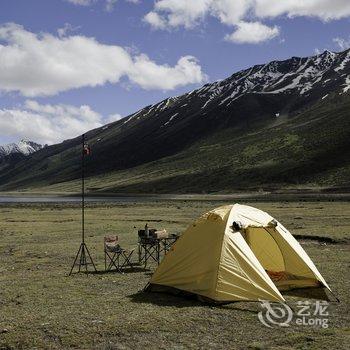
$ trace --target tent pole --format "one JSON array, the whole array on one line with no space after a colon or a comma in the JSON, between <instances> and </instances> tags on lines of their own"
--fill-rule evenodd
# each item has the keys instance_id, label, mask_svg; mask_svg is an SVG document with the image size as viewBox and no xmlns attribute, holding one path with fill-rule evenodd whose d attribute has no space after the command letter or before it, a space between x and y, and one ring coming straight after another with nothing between
<instances>
[{"instance_id":1,"label":"tent pole","mask_svg":"<svg viewBox=\"0 0 350 350\"><path fill-rule=\"evenodd\" d=\"M333 295L336 300L337 303L340 303L340 299L335 295L335 293L331 290L328 291Z\"/></svg>"}]
</instances>

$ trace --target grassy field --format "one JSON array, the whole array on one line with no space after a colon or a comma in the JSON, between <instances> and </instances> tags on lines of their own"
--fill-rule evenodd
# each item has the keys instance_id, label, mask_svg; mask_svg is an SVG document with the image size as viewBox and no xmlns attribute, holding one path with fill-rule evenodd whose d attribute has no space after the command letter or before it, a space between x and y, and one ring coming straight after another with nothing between
<instances>
[{"instance_id":1,"label":"grassy field","mask_svg":"<svg viewBox=\"0 0 350 350\"><path fill-rule=\"evenodd\" d=\"M261 202L247 203L269 212L301 238L301 242L333 290L341 300L340 304L332 303L329 308L329 328L298 326L266 328L259 321L257 315L261 309L258 303L234 303L223 306L206 305L197 301L164 294L138 292L146 285L155 266L146 271L140 270L123 274L102 272L97 274L67 276L79 243L80 227L80 207L76 204L4 204L0 206L0 349L64 349L68 348L87 349L185 349L189 348L250 349L348 349L350 338L349 314L350 202L280 202ZM87 243L100 271L104 269L103 248L103 235L118 233L123 246L130 248L136 246L137 238L135 227L143 227L147 221L150 226L167 229L172 232L180 232L200 214L226 202L153 200L149 202L122 203L90 203L86 211ZM288 302L292 305L301 298L287 296Z\"/></svg>"}]
</instances>

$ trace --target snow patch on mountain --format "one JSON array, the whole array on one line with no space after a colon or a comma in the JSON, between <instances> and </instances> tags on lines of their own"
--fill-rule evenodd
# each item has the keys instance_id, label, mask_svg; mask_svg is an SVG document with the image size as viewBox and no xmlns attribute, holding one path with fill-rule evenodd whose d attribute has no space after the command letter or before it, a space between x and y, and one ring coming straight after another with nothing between
<instances>
[{"instance_id":1,"label":"snow patch on mountain","mask_svg":"<svg viewBox=\"0 0 350 350\"><path fill-rule=\"evenodd\" d=\"M165 123L164 124L164 125L168 125L179 113L175 113L175 114L171 116L169 120Z\"/></svg>"},{"instance_id":2,"label":"snow patch on mountain","mask_svg":"<svg viewBox=\"0 0 350 350\"><path fill-rule=\"evenodd\" d=\"M344 70L344 69L346 65L350 60L350 51L348 51L345 57L341 62L338 67L335 68L334 71L338 72L342 70Z\"/></svg>"},{"instance_id":3,"label":"snow patch on mountain","mask_svg":"<svg viewBox=\"0 0 350 350\"><path fill-rule=\"evenodd\" d=\"M350 76L347 76L345 82L346 86L343 88L343 92L345 93L349 91L350 89Z\"/></svg>"},{"instance_id":4,"label":"snow patch on mountain","mask_svg":"<svg viewBox=\"0 0 350 350\"><path fill-rule=\"evenodd\" d=\"M21 140L20 142L16 143L12 143L1 146L0 147L0 157L8 156L8 155L17 153L25 155L28 155L33 153L43 148L43 146L32 141L26 140Z\"/></svg>"}]
</instances>

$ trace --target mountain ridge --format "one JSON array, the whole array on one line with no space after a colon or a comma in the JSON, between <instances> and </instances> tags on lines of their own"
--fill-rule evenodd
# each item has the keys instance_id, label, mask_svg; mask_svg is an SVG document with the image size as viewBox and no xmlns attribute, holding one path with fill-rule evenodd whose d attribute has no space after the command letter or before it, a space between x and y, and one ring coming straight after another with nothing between
<instances>
[{"instance_id":1,"label":"mountain ridge","mask_svg":"<svg viewBox=\"0 0 350 350\"><path fill-rule=\"evenodd\" d=\"M298 175L293 180L283 175L288 162L288 170L307 169L307 164L314 164L314 158L322 159L325 171L332 171L335 165L327 161L326 153L332 154L333 159L344 163L345 170L341 170L341 180L335 180L334 185L347 185L342 176L347 172L348 163L345 158L349 144L345 135L349 131L350 49L339 53L326 51L319 55L301 58L293 57L283 61L273 61L237 72L226 79L205 85L180 96L172 97L146 107L118 121L85 133L93 149L92 155L87 162L87 174L96 191L131 191L140 191L141 186L151 192L192 191L215 191L235 189L239 186L258 188L269 185L284 186L310 182L318 186L323 180L314 169L309 169L309 177ZM80 137L40 150L17 164L15 168L0 171L0 189L45 187L64 188L64 183L75 184L80 174L79 151ZM213 181L223 174L232 175L232 181L215 187L200 180L201 188L196 184L180 187L176 179L182 173L178 181L189 182L194 173L200 173L194 167L200 167L204 177ZM264 146L267 150L273 143L274 147L269 151L276 155L269 160L269 152L261 154L266 172L272 176L262 176L252 172L253 165L246 164L247 159L257 160L256 156ZM133 180L123 181L120 177L136 173L140 187L131 184ZM262 130L273 135L268 145L263 138L254 136ZM217 147L217 153L210 151L202 154L200 148L203 142L207 148ZM155 183L156 173L162 167L162 180ZM218 152L232 152L232 160ZM218 174L206 174L213 165ZM319 140L325 142L324 151L320 150ZM335 155L337 150L342 150L342 159ZM173 169L173 164L179 164L180 169ZM329 125L329 115L333 118L333 124ZM230 143L232 138L238 141L236 145ZM236 153L235 147L247 157ZM184 158L185 162L177 161L180 156ZM295 161L290 160L292 153ZM315 129L308 129L311 124ZM200 153L202 158L196 159Z\"/></svg>"},{"instance_id":2,"label":"mountain ridge","mask_svg":"<svg viewBox=\"0 0 350 350\"><path fill-rule=\"evenodd\" d=\"M21 161L31 154L38 151L44 147L44 146L32 141L23 139L16 143L11 143L3 145L0 145L0 172L8 168L13 166L17 163Z\"/></svg>"},{"instance_id":3,"label":"mountain ridge","mask_svg":"<svg viewBox=\"0 0 350 350\"><path fill-rule=\"evenodd\" d=\"M44 147L44 146L33 141L22 139L17 143L11 143L3 145L0 145L0 158L3 157L8 156L11 154L17 153L25 155L28 155L40 150Z\"/></svg>"}]
</instances>

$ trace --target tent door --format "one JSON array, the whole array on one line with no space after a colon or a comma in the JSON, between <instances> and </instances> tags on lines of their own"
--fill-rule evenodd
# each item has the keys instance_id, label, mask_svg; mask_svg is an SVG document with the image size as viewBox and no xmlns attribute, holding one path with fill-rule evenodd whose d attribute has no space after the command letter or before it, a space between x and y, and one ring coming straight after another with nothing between
<instances>
[{"instance_id":1,"label":"tent door","mask_svg":"<svg viewBox=\"0 0 350 350\"><path fill-rule=\"evenodd\" d=\"M244 237L248 245L267 273L279 290L287 290L296 288L313 287L319 286L319 282L312 276L299 276L287 270L287 263L278 244L270 232L265 227L248 227L245 231Z\"/></svg>"},{"instance_id":2,"label":"tent door","mask_svg":"<svg viewBox=\"0 0 350 350\"><path fill-rule=\"evenodd\" d=\"M278 245L275 240L272 236L265 228L261 227L257 228L253 227L250 227L245 230L244 236L247 243L265 270L272 271L285 271L285 265L283 255Z\"/></svg>"}]
</instances>

